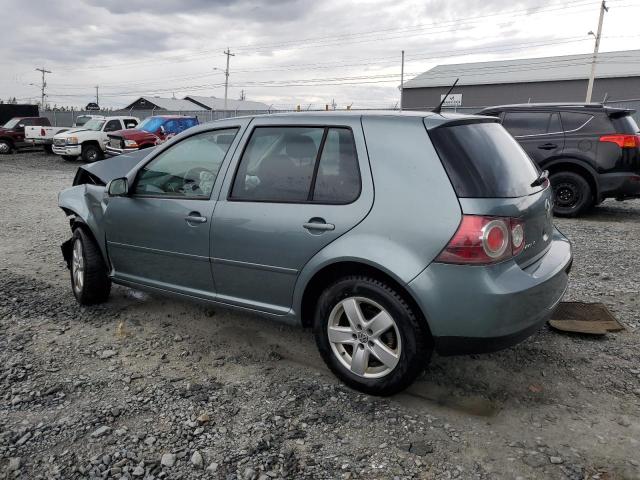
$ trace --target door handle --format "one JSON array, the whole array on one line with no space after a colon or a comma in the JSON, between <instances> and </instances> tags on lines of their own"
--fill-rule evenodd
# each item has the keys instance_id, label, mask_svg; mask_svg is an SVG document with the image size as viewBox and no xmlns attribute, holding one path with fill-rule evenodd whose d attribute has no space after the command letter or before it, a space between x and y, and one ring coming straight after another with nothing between
<instances>
[{"instance_id":1,"label":"door handle","mask_svg":"<svg viewBox=\"0 0 640 480\"><path fill-rule=\"evenodd\" d=\"M310 231L330 231L335 230L335 225L328 223L323 219L318 217L310 219L307 223L304 223L302 227Z\"/></svg>"},{"instance_id":2,"label":"door handle","mask_svg":"<svg viewBox=\"0 0 640 480\"><path fill-rule=\"evenodd\" d=\"M187 216L185 217L185 221L189 224L202 224L207 222L207 218L203 216L201 216L199 212L192 212Z\"/></svg>"},{"instance_id":3,"label":"door handle","mask_svg":"<svg viewBox=\"0 0 640 480\"><path fill-rule=\"evenodd\" d=\"M549 143L545 143L547 144L543 144L538 147L540 149L549 150L556 149L558 146L555 144Z\"/></svg>"}]
</instances>

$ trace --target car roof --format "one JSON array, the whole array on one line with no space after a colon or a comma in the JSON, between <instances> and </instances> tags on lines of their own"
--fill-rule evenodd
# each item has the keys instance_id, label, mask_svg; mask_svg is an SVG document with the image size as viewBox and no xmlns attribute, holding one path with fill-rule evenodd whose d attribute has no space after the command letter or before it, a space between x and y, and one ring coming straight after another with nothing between
<instances>
[{"instance_id":1,"label":"car roof","mask_svg":"<svg viewBox=\"0 0 640 480\"><path fill-rule=\"evenodd\" d=\"M283 125L289 125L293 126L307 122L311 123L315 122L321 124L325 122L339 123L341 118L356 118L360 119L369 117L374 118L384 117L401 119L423 119L427 128L431 128L450 123L494 122L499 120L487 116L453 113L436 113L429 111L368 110L353 110L333 111L324 111L285 112L277 113L248 115L216 120L200 124L198 127L192 127L191 132L208 130L214 128L219 128L218 125L232 125L235 120L251 120L255 118L274 118L281 119Z\"/></svg>"},{"instance_id":2,"label":"car roof","mask_svg":"<svg viewBox=\"0 0 640 480\"><path fill-rule=\"evenodd\" d=\"M154 118L173 119L194 118L198 118L194 115L154 115L151 117L147 117L150 118Z\"/></svg>"}]
</instances>

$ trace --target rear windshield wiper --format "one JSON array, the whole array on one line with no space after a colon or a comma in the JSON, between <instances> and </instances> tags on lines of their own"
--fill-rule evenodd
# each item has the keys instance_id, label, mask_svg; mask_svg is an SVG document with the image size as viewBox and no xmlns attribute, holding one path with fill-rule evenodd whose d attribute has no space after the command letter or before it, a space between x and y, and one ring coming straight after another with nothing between
<instances>
[{"instance_id":1,"label":"rear windshield wiper","mask_svg":"<svg viewBox=\"0 0 640 480\"><path fill-rule=\"evenodd\" d=\"M544 170L542 171L541 171L538 177L532 182L530 186L532 187L536 187L542 185L548 178L549 174L548 170Z\"/></svg>"}]
</instances>

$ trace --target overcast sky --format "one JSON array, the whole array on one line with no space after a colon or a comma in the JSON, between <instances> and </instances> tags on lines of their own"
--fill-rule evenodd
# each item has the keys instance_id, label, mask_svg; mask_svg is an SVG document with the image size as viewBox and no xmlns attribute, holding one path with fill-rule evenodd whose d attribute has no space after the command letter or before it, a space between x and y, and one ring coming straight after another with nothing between
<instances>
[{"instance_id":1,"label":"overcast sky","mask_svg":"<svg viewBox=\"0 0 640 480\"><path fill-rule=\"evenodd\" d=\"M225 47L236 55L231 58L229 98L238 98L243 89L247 98L283 108L297 105L318 107L334 100L339 108L351 104L355 107L391 107L399 100L400 50L406 50L405 80L440 63L454 63L592 52L594 39L586 34L591 30L596 31L600 0L559 1L555 0L395 0L385 1L321 0L111 0L0 0L2 15L2 54L0 58L0 99L15 97L22 101L39 100L41 76L33 69L43 66L54 73L47 76L49 104L81 106L95 98L95 85L100 85L100 105L120 108L141 95L175 96L196 95L224 96ZM640 0L607 0L610 10L605 16L601 51L640 49Z\"/></svg>"}]
</instances>

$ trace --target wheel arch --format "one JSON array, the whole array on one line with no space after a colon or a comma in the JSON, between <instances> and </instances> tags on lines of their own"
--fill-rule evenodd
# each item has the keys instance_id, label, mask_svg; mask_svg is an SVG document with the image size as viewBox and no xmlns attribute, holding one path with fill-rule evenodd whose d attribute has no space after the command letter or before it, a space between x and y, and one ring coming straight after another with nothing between
<instances>
[{"instance_id":1,"label":"wheel arch","mask_svg":"<svg viewBox=\"0 0 640 480\"><path fill-rule=\"evenodd\" d=\"M328 286L340 278L356 275L366 276L384 282L396 290L399 295L406 301L418 317L425 330L426 334L431 337L431 330L426 316L413 296L400 279L397 278L380 266L370 264L363 260L341 260L325 265L314 273L306 283L298 307L299 317L303 327L312 327L314 313L320 293Z\"/></svg>"},{"instance_id":2,"label":"wheel arch","mask_svg":"<svg viewBox=\"0 0 640 480\"><path fill-rule=\"evenodd\" d=\"M0 141L5 141L10 145L12 149L15 149L15 144L12 138L10 137L4 136L0 136Z\"/></svg>"},{"instance_id":3,"label":"wheel arch","mask_svg":"<svg viewBox=\"0 0 640 480\"><path fill-rule=\"evenodd\" d=\"M549 171L550 176L557 172L568 171L578 174L584 177L592 189L596 200L600 198L600 191L597 179L597 172L589 165L576 159L566 158L558 158L542 165L543 168Z\"/></svg>"}]
</instances>

